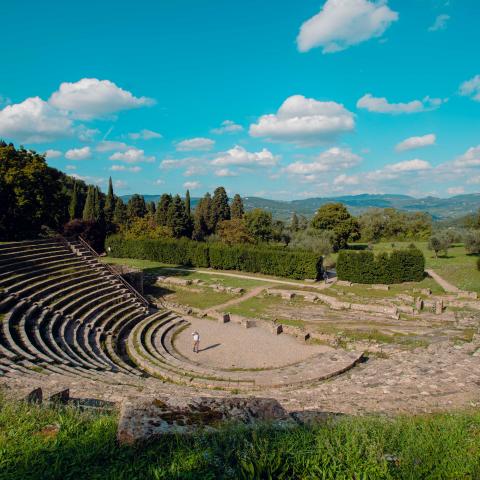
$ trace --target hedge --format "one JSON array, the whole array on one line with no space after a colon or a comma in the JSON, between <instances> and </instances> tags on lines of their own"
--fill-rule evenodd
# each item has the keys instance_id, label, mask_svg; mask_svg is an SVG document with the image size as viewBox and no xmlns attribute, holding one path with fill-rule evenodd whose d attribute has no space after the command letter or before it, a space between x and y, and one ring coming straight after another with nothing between
<instances>
[{"instance_id":1,"label":"hedge","mask_svg":"<svg viewBox=\"0 0 480 480\"><path fill-rule=\"evenodd\" d=\"M186 239L175 240L175 239L128 240L119 235L114 235L107 238L105 245L109 255L117 257L145 259L164 263L197 267L208 267L224 270L234 270L299 279L319 279L322 271L322 256L309 251L297 250L259 245L235 245L231 246L221 243L210 243L198 242Z\"/></svg>"},{"instance_id":2,"label":"hedge","mask_svg":"<svg viewBox=\"0 0 480 480\"><path fill-rule=\"evenodd\" d=\"M371 284L392 284L413 281L420 281L424 278L425 258L422 252L415 247L411 247L403 250L395 250L389 254L387 253L381 253L376 256L370 251L363 251L343 250L339 252L336 267L337 275L338 279L356 283Z\"/></svg>"}]
</instances>

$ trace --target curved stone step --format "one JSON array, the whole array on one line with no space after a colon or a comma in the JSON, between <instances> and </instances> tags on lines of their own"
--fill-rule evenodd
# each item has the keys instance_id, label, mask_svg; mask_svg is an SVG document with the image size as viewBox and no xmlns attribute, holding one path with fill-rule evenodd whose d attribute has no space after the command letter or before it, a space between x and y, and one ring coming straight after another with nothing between
<instances>
[{"instance_id":1,"label":"curved stone step","mask_svg":"<svg viewBox=\"0 0 480 480\"><path fill-rule=\"evenodd\" d=\"M72 313L82 308L87 301L98 296L99 292L103 292L104 289L112 290L112 285L107 281L101 281L96 285L92 285L76 290L74 290L70 293L48 304L51 308L59 311L64 315Z\"/></svg>"},{"instance_id":2,"label":"curved stone step","mask_svg":"<svg viewBox=\"0 0 480 480\"><path fill-rule=\"evenodd\" d=\"M49 257L55 255L62 255L66 254L71 255L72 253L70 250L63 246L59 246L41 250L34 249L20 253L21 252L5 253L0 253L0 266L12 263L12 262L25 263L46 257Z\"/></svg>"},{"instance_id":3,"label":"curved stone step","mask_svg":"<svg viewBox=\"0 0 480 480\"><path fill-rule=\"evenodd\" d=\"M72 253L67 252L60 254L52 252L51 251L48 255L44 255L30 258L24 257L18 259L14 258L5 259L0 261L0 273L11 271L17 271L24 268L38 268L42 265L47 264L51 261L58 260L62 260L76 258Z\"/></svg>"}]
</instances>

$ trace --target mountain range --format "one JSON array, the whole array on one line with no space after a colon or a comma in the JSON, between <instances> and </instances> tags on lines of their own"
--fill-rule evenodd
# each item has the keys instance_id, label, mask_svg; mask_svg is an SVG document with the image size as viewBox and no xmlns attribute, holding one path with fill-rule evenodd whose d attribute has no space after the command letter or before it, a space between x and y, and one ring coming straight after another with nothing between
<instances>
[{"instance_id":1,"label":"mountain range","mask_svg":"<svg viewBox=\"0 0 480 480\"><path fill-rule=\"evenodd\" d=\"M357 215L371 208L394 208L405 211L413 212L417 211L428 213L436 220L443 220L455 218L478 212L480 208L480 193L474 194L464 194L446 198L431 197L415 198L407 195L375 194L350 195L333 197L319 197L288 201L274 200L257 197L243 197L244 204L247 211L256 208L261 208L271 212L274 217L285 220L291 218L293 211L298 215L312 216L319 207L330 202L342 202L352 214ZM153 201L158 202L160 195L143 195L146 202ZM198 203L199 198L191 198L192 208ZM120 198L126 202L132 195L125 195Z\"/></svg>"}]
</instances>

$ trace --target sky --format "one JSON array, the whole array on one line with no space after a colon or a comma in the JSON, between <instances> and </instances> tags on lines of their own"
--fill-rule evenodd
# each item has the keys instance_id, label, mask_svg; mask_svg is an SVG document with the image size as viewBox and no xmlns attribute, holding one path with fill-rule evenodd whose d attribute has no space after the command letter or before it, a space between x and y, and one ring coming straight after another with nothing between
<instances>
[{"instance_id":1,"label":"sky","mask_svg":"<svg viewBox=\"0 0 480 480\"><path fill-rule=\"evenodd\" d=\"M479 0L176 0L138 1L85 0L81 2L17 0L4 8L9 20L2 23L0 75L0 138L45 154L50 165L104 189L111 175L116 194L184 193L187 188L196 197L223 184L229 193L285 200L366 193L384 193L446 197L480 191L480 59L478 35L480 8Z\"/></svg>"}]
</instances>

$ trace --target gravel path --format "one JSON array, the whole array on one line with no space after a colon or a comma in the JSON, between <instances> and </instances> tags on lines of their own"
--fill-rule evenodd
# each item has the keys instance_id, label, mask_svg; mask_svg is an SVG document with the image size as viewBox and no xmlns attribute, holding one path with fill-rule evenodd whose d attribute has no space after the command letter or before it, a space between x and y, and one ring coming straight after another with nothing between
<instances>
[{"instance_id":1,"label":"gravel path","mask_svg":"<svg viewBox=\"0 0 480 480\"><path fill-rule=\"evenodd\" d=\"M452 293L457 293L461 290L459 288L453 285L444 279L439 275L432 269L425 269L426 273L438 283L445 291L445 292Z\"/></svg>"}]
</instances>

